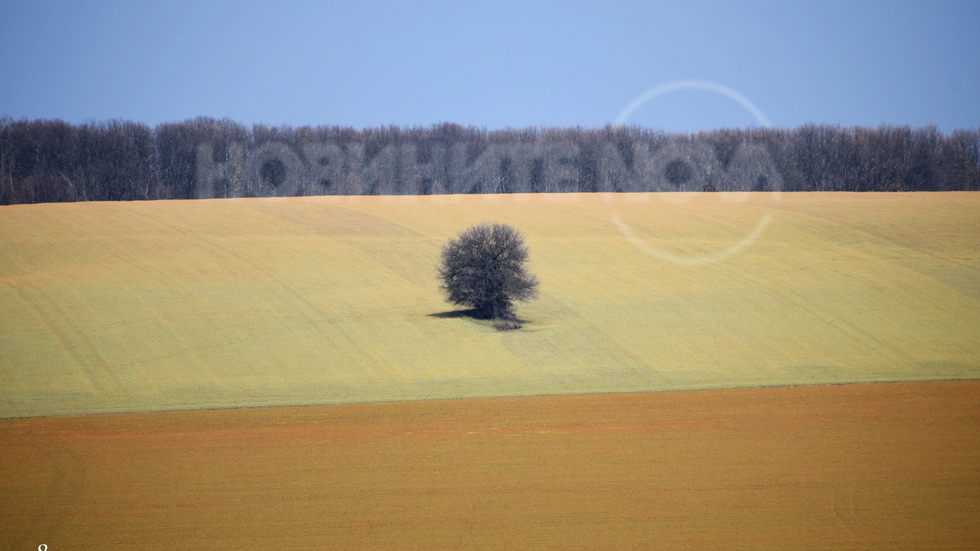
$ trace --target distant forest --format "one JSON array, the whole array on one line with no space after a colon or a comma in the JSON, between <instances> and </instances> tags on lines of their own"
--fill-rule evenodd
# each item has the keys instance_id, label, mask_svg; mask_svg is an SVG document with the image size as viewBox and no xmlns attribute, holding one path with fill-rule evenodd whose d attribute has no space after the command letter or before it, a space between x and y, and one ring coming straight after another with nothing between
<instances>
[{"instance_id":1,"label":"distant forest","mask_svg":"<svg viewBox=\"0 0 980 551\"><path fill-rule=\"evenodd\" d=\"M422 128L381 127L360 130L344 127L247 126L225 119L202 118L154 127L124 120L73 125L59 120L16 120L0 118L0 204L273 196L324 195L688 191L923 191L980 190L980 129L942 133L935 127L884 126L869 128L809 124L795 129L723 129L693 134L672 134L634 126L608 126L601 128L541 128L490 130L447 123Z\"/></svg>"}]
</instances>

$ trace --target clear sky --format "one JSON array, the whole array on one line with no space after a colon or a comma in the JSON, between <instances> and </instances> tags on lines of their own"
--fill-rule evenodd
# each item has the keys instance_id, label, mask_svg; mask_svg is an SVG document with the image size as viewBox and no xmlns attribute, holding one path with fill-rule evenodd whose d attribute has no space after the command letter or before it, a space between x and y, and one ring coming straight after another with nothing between
<instances>
[{"instance_id":1,"label":"clear sky","mask_svg":"<svg viewBox=\"0 0 980 551\"><path fill-rule=\"evenodd\" d=\"M251 123L369 127L384 125L427 126L444 121L493 128L539 126L599 126L615 121L629 104L652 89L680 81L699 81L716 87L677 87L637 107L625 121L675 132L763 124L746 105L720 89L735 91L760 110L773 126L792 128L808 122L863 126L936 124L942 131L980 127L980 1L679 2L627 1L404 2L92 1L6 0L0 4L0 117L59 118L75 123L119 118L154 124L208 116Z\"/></svg>"}]
</instances>

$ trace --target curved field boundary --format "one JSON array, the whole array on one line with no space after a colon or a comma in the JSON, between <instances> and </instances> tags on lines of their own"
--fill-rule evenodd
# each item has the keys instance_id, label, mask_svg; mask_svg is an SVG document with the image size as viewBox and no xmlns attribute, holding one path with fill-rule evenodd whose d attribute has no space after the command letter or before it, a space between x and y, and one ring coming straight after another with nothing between
<instances>
[{"instance_id":1,"label":"curved field boundary","mask_svg":"<svg viewBox=\"0 0 980 551\"><path fill-rule=\"evenodd\" d=\"M717 388L899 380L980 378L980 193L586 194L398 197L338 197L27 205L0 207L0 418L80 413L345 403L424 399ZM524 330L499 334L485 323L454 316L438 292L435 271L441 245L464 228L485 220L512 224L525 234L531 253L531 269L541 280L541 299L517 310L526 323ZM677 258L721 261L671 262Z\"/></svg>"},{"instance_id":2,"label":"curved field boundary","mask_svg":"<svg viewBox=\"0 0 980 551\"><path fill-rule=\"evenodd\" d=\"M0 420L0 547L7 549L123 549L469 549L827 549L980 549L980 381L963 381L419 402Z\"/></svg>"}]
</instances>

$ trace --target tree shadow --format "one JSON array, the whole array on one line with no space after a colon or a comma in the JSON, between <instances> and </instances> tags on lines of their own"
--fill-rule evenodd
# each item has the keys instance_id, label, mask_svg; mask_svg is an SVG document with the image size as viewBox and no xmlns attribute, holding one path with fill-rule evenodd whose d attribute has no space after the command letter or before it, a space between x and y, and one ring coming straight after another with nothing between
<instances>
[{"instance_id":1,"label":"tree shadow","mask_svg":"<svg viewBox=\"0 0 980 551\"><path fill-rule=\"evenodd\" d=\"M470 309L466 310L456 310L427 314L428 317L432 317L444 319L450 319L467 318L479 320L486 320L490 318L485 313L480 310L474 309Z\"/></svg>"},{"instance_id":2,"label":"tree shadow","mask_svg":"<svg viewBox=\"0 0 980 551\"><path fill-rule=\"evenodd\" d=\"M509 330L520 329L528 320L515 317L511 317L500 319L496 319L489 315L486 311L475 309L469 309L465 310L456 310L427 314L428 317L444 319L456 319L465 318L492 323L497 330L505 331Z\"/></svg>"}]
</instances>

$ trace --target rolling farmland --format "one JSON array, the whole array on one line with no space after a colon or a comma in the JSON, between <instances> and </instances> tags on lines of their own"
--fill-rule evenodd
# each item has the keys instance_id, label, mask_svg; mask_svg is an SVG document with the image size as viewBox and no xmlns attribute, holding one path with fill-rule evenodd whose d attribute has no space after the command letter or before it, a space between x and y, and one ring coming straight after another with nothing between
<instances>
[{"instance_id":1,"label":"rolling farmland","mask_svg":"<svg viewBox=\"0 0 980 551\"><path fill-rule=\"evenodd\" d=\"M975 549L980 539L974 520L980 511L980 194L774 194L599 194L261 199L24 205L0 209L0 549L138 546L142 548L284 548L304 545L327 549L590 548ZM440 247L462 229L481 221L511 223L525 234L541 299L518 308L524 329L499 333L487 322L455 315L439 294L435 274Z\"/></svg>"},{"instance_id":2,"label":"rolling farmland","mask_svg":"<svg viewBox=\"0 0 980 551\"><path fill-rule=\"evenodd\" d=\"M980 367L980 194L935 194L767 194L639 195L548 195L318 198L30 205L5 207L0 214L0 417L80 413L342 403L421 399L716 388L848 382L978 378ZM518 309L526 329L498 334L486 323L454 317L438 291L434 270L442 244L462 229L481 220L511 223L525 234L531 253L530 270L541 278L541 299ZM693 264L667 262L625 238L613 216L649 249L687 259L711 258L736 245L765 221L769 223L753 242L721 262Z\"/></svg>"}]
</instances>

